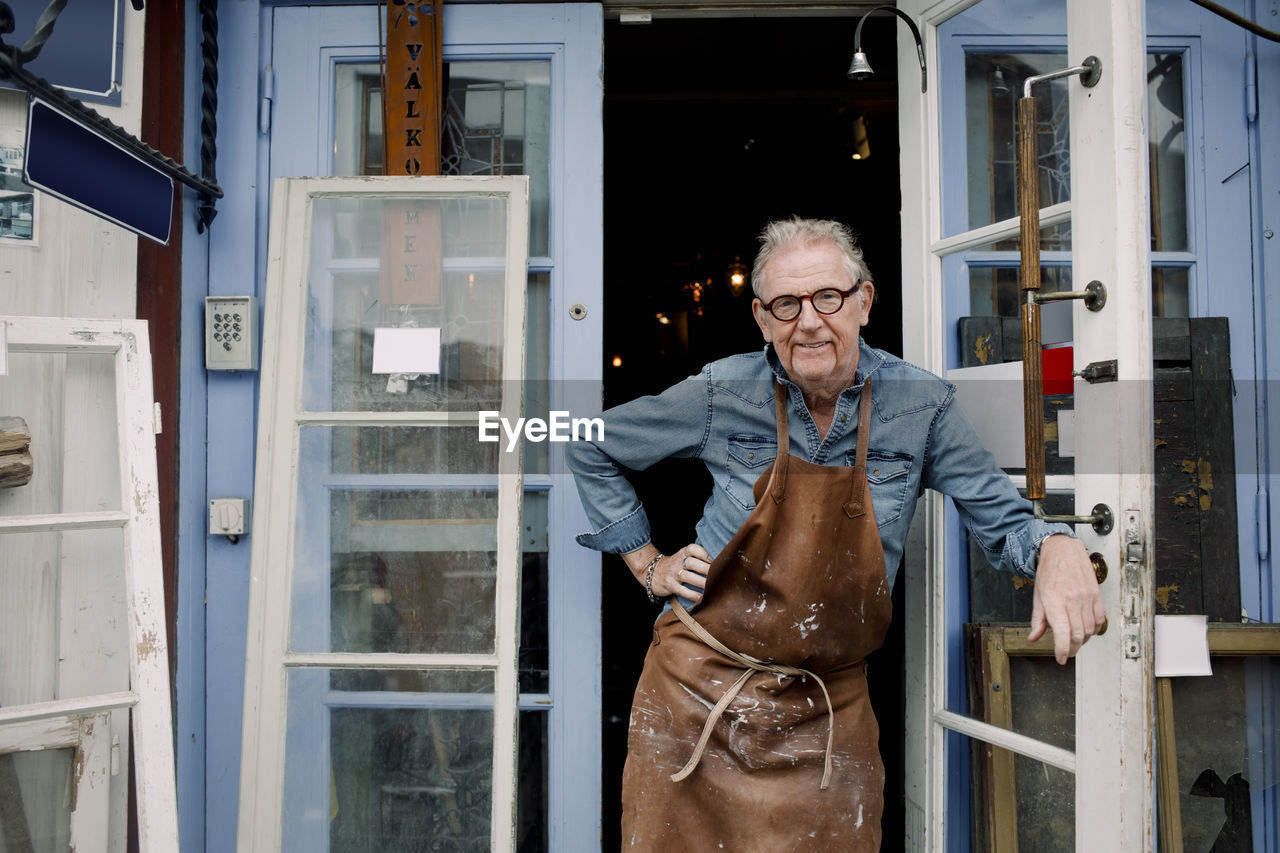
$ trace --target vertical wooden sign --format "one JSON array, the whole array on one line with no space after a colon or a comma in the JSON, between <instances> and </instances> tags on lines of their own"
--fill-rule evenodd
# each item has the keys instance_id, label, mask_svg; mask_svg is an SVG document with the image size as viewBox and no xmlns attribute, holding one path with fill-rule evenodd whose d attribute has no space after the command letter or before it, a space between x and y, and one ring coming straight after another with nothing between
<instances>
[{"instance_id":1,"label":"vertical wooden sign","mask_svg":"<svg viewBox=\"0 0 1280 853\"><path fill-rule=\"evenodd\" d=\"M442 95L442 3L390 0L387 4L387 43L384 112L385 173L389 175L438 175L441 157ZM381 292L384 303L395 305L441 305L441 218L431 202L407 202L387 205L383 221Z\"/></svg>"},{"instance_id":2,"label":"vertical wooden sign","mask_svg":"<svg viewBox=\"0 0 1280 853\"><path fill-rule=\"evenodd\" d=\"M386 114L386 173L402 175L439 175L442 111L442 6L440 2L417 3L406 0L389 0L387 7L387 34L386 91L383 96Z\"/></svg>"}]
</instances>

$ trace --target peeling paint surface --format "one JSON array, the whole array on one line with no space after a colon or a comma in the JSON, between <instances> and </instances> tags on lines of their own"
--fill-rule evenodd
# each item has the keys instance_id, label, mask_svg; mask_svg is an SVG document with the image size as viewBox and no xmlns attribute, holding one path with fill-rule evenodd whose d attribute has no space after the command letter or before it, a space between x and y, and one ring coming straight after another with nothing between
<instances>
[{"instance_id":1,"label":"peeling paint surface","mask_svg":"<svg viewBox=\"0 0 1280 853\"><path fill-rule=\"evenodd\" d=\"M153 631L145 631L138 640L137 647L137 655L140 660L145 660L150 658L163 648L163 644Z\"/></svg>"},{"instance_id":2,"label":"peeling paint surface","mask_svg":"<svg viewBox=\"0 0 1280 853\"><path fill-rule=\"evenodd\" d=\"M992 344L992 334L984 334L977 336L974 345L974 355L980 364L988 364L994 354L994 348Z\"/></svg>"}]
</instances>

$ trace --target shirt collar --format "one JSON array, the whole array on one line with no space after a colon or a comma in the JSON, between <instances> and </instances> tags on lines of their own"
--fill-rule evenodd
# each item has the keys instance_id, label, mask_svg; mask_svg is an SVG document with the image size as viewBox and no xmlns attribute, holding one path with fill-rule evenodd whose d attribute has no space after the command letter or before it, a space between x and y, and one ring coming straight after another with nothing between
<instances>
[{"instance_id":1,"label":"shirt collar","mask_svg":"<svg viewBox=\"0 0 1280 853\"><path fill-rule=\"evenodd\" d=\"M870 347L860 335L859 340L859 356L858 365L855 372L855 383L851 388L859 390L868 377L884 363L884 356L881 352ZM794 385L780 361L775 349L771 343L765 343L764 350L767 361L773 371L776 378L786 386Z\"/></svg>"}]
</instances>

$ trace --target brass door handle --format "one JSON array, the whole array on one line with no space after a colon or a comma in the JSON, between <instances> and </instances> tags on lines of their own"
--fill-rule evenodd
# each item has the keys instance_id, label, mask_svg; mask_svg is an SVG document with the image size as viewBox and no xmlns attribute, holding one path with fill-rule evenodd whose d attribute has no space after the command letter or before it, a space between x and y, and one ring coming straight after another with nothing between
<instances>
[{"instance_id":1,"label":"brass door handle","mask_svg":"<svg viewBox=\"0 0 1280 853\"><path fill-rule=\"evenodd\" d=\"M1090 554L1090 560L1092 564L1097 582L1100 586L1106 580L1108 573L1108 568L1104 558L1100 553L1094 552Z\"/></svg>"},{"instance_id":2,"label":"brass door handle","mask_svg":"<svg viewBox=\"0 0 1280 853\"><path fill-rule=\"evenodd\" d=\"M1097 83L1101 73L1101 62L1090 55L1080 66L1026 78L1023 95L1018 104L1017 161L1021 298L1020 311L1023 351L1024 432L1027 497L1032 501L1037 517L1073 523L1091 523L1099 533L1110 532L1112 525L1110 508L1097 506L1091 516L1045 516L1039 506L1045 495L1045 454L1040 303L1082 298L1090 311L1100 310L1106 303L1105 287L1099 282L1092 282L1082 291L1041 294L1040 239L1038 152L1036 121L1037 102L1030 89L1034 83L1071 75L1080 75L1083 86L1091 87Z\"/></svg>"}]
</instances>

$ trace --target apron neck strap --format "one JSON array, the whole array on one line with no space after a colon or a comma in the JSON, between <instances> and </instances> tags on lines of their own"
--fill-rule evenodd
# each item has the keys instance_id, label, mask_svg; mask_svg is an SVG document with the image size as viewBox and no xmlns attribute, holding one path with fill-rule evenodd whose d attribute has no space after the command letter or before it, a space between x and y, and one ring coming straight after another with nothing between
<instances>
[{"instance_id":1,"label":"apron neck strap","mask_svg":"<svg viewBox=\"0 0 1280 853\"><path fill-rule=\"evenodd\" d=\"M770 493L775 503L780 503L784 497L786 476L790 457L789 450L787 391L781 382L775 382L775 399L777 450L770 480Z\"/></svg>"},{"instance_id":2,"label":"apron neck strap","mask_svg":"<svg viewBox=\"0 0 1280 853\"><path fill-rule=\"evenodd\" d=\"M860 394L856 457L849 501L844 504L845 513L851 518L861 516L864 511L863 501L865 493L864 485L866 474L872 393L870 376L865 380ZM781 503L785 494L785 483L790 456L789 447L787 392L782 383L775 383L775 400L777 451L770 479L770 493L775 503Z\"/></svg>"},{"instance_id":3,"label":"apron neck strap","mask_svg":"<svg viewBox=\"0 0 1280 853\"><path fill-rule=\"evenodd\" d=\"M851 518L858 517L864 513L863 499L867 492L863 484L866 482L866 467L868 451L871 404L871 378L867 377L860 392L859 413L856 456L850 499L844 506L845 514Z\"/></svg>"}]
</instances>

